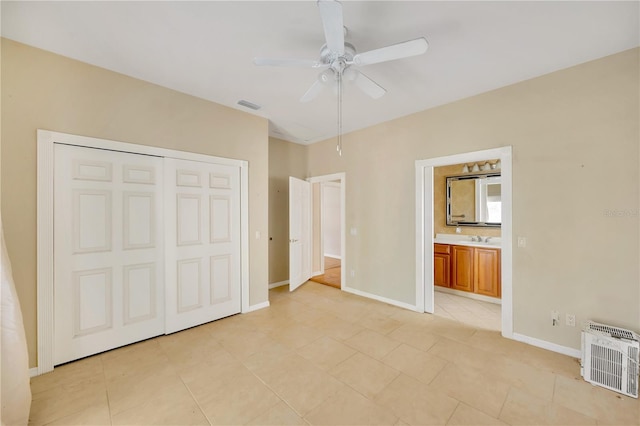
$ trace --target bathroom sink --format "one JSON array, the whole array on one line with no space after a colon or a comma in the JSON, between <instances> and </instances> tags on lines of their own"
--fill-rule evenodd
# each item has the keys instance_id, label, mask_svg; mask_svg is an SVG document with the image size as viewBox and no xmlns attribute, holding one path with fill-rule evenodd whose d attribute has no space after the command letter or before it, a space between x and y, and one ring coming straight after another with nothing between
<instances>
[{"instance_id":1,"label":"bathroom sink","mask_svg":"<svg viewBox=\"0 0 640 426\"><path fill-rule=\"evenodd\" d=\"M481 242L477 241L464 241L456 242L456 244L466 245L481 246L500 246L500 242L499 241L495 241L489 240L488 242L484 241Z\"/></svg>"}]
</instances>

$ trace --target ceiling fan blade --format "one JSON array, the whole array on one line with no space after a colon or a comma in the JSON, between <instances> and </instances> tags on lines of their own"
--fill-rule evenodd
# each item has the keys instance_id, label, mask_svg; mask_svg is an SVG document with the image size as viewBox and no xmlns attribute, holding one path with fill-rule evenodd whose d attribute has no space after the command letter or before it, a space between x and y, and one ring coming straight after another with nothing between
<instances>
[{"instance_id":1,"label":"ceiling fan blade","mask_svg":"<svg viewBox=\"0 0 640 426\"><path fill-rule=\"evenodd\" d=\"M386 93L386 89L381 86L359 71L354 71L357 73L354 80L355 85L366 94L372 98L377 99L381 97Z\"/></svg>"},{"instance_id":2,"label":"ceiling fan blade","mask_svg":"<svg viewBox=\"0 0 640 426\"><path fill-rule=\"evenodd\" d=\"M331 52L338 54L338 56L344 55L344 31L342 5L338 1L330 0L318 0L318 6L320 13L324 30L327 46Z\"/></svg>"},{"instance_id":3,"label":"ceiling fan blade","mask_svg":"<svg viewBox=\"0 0 640 426\"><path fill-rule=\"evenodd\" d=\"M316 80L307 91L300 99L300 102L304 102L302 103L308 102L316 98L320 93L323 89L324 85L321 81L317 80Z\"/></svg>"},{"instance_id":4,"label":"ceiling fan blade","mask_svg":"<svg viewBox=\"0 0 640 426\"><path fill-rule=\"evenodd\" d=\"M428 47L428 41L423 37L416 39L381 48L358 54L354 56L353 63L357 65L367 65L404 58L419 55L425 53Z\"/></svg>"},{"instance_id":5,"label":"ceiling fan blade","mask_svg":"<svg viewBox=\"0 0 640 426\"><path fill-rule=\"evenodd\" d=\"M287 67L310 68L319 68L329 66L322 64L316 60L299 59L273 58L265 58L257 57L253 59L253 63L258 66L272 66Z\"/></svg>"}]
</instances>

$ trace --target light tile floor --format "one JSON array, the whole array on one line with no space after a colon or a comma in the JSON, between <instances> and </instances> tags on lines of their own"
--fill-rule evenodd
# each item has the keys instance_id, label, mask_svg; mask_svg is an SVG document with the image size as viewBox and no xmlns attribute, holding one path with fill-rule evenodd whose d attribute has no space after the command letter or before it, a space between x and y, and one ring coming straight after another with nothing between
<instances>
[{"instance_id":1,"label":"light tile floor","mask_svg":"<svg viewBox=\"0 0 640 426\"><path fill-rule=\"evenodd\" d=\"M639 401L586 383L579 376L579 364L575 359L502 338L497 332L471 326L446 318L412 312L310 282L291 294L283 286L270 291L271 307L243 315L238 315L167 336L159 337L64 365L47 374L32 379L33 400L29 424L107 424L120 425L149 424L181 425L194 424L242 424L265 425L325 424L345 425L374 424L390 425L425 424L473 425L484 424L639 424Z\"/></svg>"},{"instance_id":2,"label":"light tile floor","mask_svg":"<svg viewBox=\"0 0 640 426\"><path fill-rule=\"evenodd\" d=\"M452 319L477 328L497 331L501 331L501 305L477 300L453 294L436 291L434 293L434 314L441 317Z\"/></svg>"}]
</instances>

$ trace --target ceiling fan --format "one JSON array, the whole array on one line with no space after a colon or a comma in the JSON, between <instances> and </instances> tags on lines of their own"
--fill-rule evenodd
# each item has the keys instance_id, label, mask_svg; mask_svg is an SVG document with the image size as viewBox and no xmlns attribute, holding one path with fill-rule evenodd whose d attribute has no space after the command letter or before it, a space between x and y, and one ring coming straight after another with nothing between
<instances>
[{"instance_id":1,"label":"ceiling fan","mask_svg":"<svg viewBox=\"0 0 640 426\"><path fill-rule=\"evenodd\" d=\"M316 98L325 86L338 86L338 95L341 97L342 79L353 82L359 89L374 99L382 97L386 92L384 88L353 67L369 65L419 55L425 53L428 47L427 39L422 37L381 48L357 54L355 47L344 40L347 30L343 23L342 3L334 0L318 0L317 3L320 13L326 41L320 51L320 56L319 60L298 59L254 58L254 64L260 66L271 66L313 68L324 69L319 75L317 79L300 99L301 102L307 102Z\"/></svg>"}]
</instances>

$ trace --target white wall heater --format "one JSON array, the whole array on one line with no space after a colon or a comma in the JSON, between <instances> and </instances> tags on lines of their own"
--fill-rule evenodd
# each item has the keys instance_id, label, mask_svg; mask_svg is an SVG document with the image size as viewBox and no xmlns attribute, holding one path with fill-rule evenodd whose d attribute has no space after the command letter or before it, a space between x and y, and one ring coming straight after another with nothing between
<instances>
[{"instance_id":1,"label":"white wall heater","mask_svg":"<svg viewBox=\"0 0 640 426\"><path fill-rule=\"evenodd\" d=\"M581 372L582 377L588 382L638 399L638 392L640 336L632 331L620 328L588 321L581 334L582 349Z\"/></svg>"}]
</instances>

